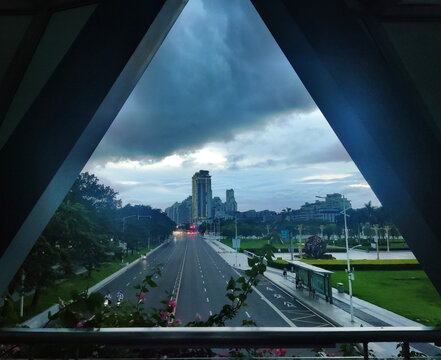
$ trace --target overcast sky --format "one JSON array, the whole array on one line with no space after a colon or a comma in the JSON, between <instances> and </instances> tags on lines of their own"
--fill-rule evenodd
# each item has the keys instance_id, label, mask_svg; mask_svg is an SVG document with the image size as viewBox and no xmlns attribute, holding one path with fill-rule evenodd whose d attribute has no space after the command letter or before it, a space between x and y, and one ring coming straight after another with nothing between
<instances>
[{"instance_id":1,"label":"overcast sky","mask_svg":"<svg viewBox=\"0 0 441 360\"><path fill-rule=\"evenodd\" d=\"M103 182L119 192L123 203L146 204L162 209L191 195L191 176L200 169L209 170L212 177L213 195L225 200L225 190L233 187L240 211L269 209L279 211L286 207L299 208L305 201L314 202L315 196L338 192L347 196L356 208L371 200L377 206L379 202L306 90L251 4L246 0L229 1L217 0L190 0L141 79L86 166L84 170L93 173Z\"/></svg>"}]
</instances>

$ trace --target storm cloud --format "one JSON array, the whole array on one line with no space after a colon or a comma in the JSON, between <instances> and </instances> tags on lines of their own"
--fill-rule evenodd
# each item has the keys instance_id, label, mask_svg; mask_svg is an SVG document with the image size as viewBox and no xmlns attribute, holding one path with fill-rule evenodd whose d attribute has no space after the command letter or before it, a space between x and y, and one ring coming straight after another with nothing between
<instances>
[{"instance_id":1,"label":"storm cloud","mask_svg":"<svg viewBox=\"0 0 441 360\"><path fill-rule=\"evenodd\" d=\"M212 177L213 196L224 198L226 189L234 188L239 211L268 209L279 211L285 207L297 208L307 201L314 201L316 195L338 192L348 195L354 207L358 207L371 200L377 206L379 202L295 73L250 2L246 0L190 0L149 66L106 134L84 170L96 174L101 181L119 192L123 203L147 204L164 209L177 201L181 201L191 194L191 176L200 169L209 170Z\"/></svg>"},{"instance_id":2,"label":"storm cloud","mask_svg":"<svg viewBox=\"0 0 441 360\"><path fill-rule=\"evenodd\" d=\"M250 127L264 124L271 115L287 111L309 112L315 109L315 105L266 27L249 1L204 1L192 0L187 5L129 98L110 128L94 155L94 161L103 158L160 158L177 151L191 150L211 141L227 141L233 138L236 132Z\"/></svg>"}]
</instances>

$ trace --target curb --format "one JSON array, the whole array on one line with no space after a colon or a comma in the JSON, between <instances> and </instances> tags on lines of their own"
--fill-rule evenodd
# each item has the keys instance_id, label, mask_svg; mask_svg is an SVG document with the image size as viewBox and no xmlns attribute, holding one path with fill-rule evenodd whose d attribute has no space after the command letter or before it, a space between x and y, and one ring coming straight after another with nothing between
<instances>
[{"instance_id":1,"label":"curb","mask_svg":"<svg viewBox=\"0 0 441 360\"><path fill-rule=\"evenodd\" d=\"M21 324L30 328L39 328L43 326L48 320L49 312L53 315L59 311L58 304L55 304L50 307L44 311L25 321L25 322ZM135 265L141 260L138 258L132 262L99 282L88 289L87 290L88 293L95 292L99 290L105 286L111 281L122 274ZM153 249L148 252L147 255L151 254L160 248L165 244L165 242Z\"/></svg>"}]
</instances>

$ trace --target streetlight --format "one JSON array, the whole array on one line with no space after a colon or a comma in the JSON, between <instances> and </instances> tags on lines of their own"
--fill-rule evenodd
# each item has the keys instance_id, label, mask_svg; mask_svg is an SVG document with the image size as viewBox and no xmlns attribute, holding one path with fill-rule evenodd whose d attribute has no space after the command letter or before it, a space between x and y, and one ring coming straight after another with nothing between
<instances>
[{"instance_id":1,"label":"streetlight","mask_svg":"<svg viewBox=\"0 0 441 360\"><path fill-rule=\"evenodd\" d=\"M301 260L303 258L302 253L302 238L301 240L302 234L302 224L299 224L297 227L297 228L299 232L299 256ZM293 246L291 246L291 260L293 260ZM292 239L291 242L292 244Z\"/></svg>"},{"instance_id":2,"label":"streetlight","mask_svg":"<svg viewBox=\"0 0 441 360\"><path fill-rule=\"evenodd\" d=\"M152 217L148 215L144 216L138 215L130 215L122 218L123 224L123 234L125 231L125 227L126 219L133 217L137 217L138 221L141 218L149 218L151 219ZM149 229L148 244L148 251L150 247L150 231ZM123 263L123 258L122 261Z\"/></svg>"},{"instance_id":3,"label":"streetlight","mask_svg":"<svg viewBox=\"0 0 441 360\"><path fill-rule=\"evenodd\" d=\"M24 283L26 276L25 277L25 272L26 271L22 270L21 279L21 291L20 308L20 318L23 318L24 312L24 298L25 292Z\"/></svg>"},{"instance_id":4,"label":"streetlight","mask_svg":"<svg viewBox=\"0 0 441 360\"><path fill-rule=\"evenodd\" d=\"M352 291L352 280L354 280L353 272L351 270L350 265L350 261L349 250L350 252L348 241L347 217L346 210L346 198L342 195L343 208L343 212L342 213L344 217L344 226L345 240L347 256L347 264L348 282L350 301L350 308L351 322L354 322L353 306ZM318 198L324 198L326 197L316 196Z\"/></svg>"},{"instance_id":5,"label":"streetlight","mask_svg":"<svg viewBox=\"0 0 441 360\"><path fill-rule=\"evenodd\" d=\"M375 238L377 253L377 260L381 259L379 257L379 240L378 236L379 226L375 224L376 225L373 225L372 229L374 230L375 234Z\"/></svg>"},{"instance_id":6,"label":"streetlight","mask_svg":"<svg viewBox=\"0 0 441 360\"><path fill-rule=\"evenodd\" d=\"M385 233L386 237L387 245L387 252L390 252L389 239L389 230L392 228L389 226L384 226Z\"/></svg>"}]
</instances>

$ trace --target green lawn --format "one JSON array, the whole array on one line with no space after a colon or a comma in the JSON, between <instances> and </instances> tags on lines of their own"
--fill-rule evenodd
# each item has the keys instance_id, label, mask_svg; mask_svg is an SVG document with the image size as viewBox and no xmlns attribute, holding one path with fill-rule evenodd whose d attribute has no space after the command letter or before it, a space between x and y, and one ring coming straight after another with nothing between
<instances>
[{"instance_id":1,"label":"green lawn","mask_svg":"<svg viewBox=\"0 0 441 360\"><path fill-rule=\"evenodd\" d=\"M353 282L353 295L367 301L401 315L426 325L433 326L441 322L441 298L424 272L420 270L380 271L357 271L355 266L355 279ZM332 282L332 286L336 287L338 282L344 283L346 292L348 288L347 281L347 274L343 271L336 271L331 276Z\"/></svg>"},{"instance_id":2,"label":"green lawn","mask_svg":"<svg viewBox=\"0 0 441 360\"><path fill-rule=\"evenodd\" d=\"M387 265L404 264L402 265L411 264L418 264L418 261L415 259L397 259L383 260L350 260L351 265L363 265L361 264L370 265ZM303 259L302 261L309 264L317 266L324 265L346 265L347 260L323 259Z\"/></svg>"},{"instance_id":3,"label":"green lawn","mask_svg":"<svg viewBox=\"0 0 441 360\"><path fill-rule=\"evenodd\" d=\"M240 246L241 249L254 249L263 247L265 244L269 244L267 240L249 239L241 239ZM232 239L223 239L221 242L231 247L232 247Z\"/></svg>"},{"instance_id":4,"label":"green lawn","mask_svg":"<svg viewBox=\"0 0 441 360\"><path fill-rule=\"evenodd\" d=\"M264 245L268 244L268 240L262 239L259 240L255 239L241 239L241 249L247 250L248 249L261 249ZM288 240L285 240L285 244L279 243L271 243L277 249L282 249L287 251L290 245ZM327 247L327 251L339 250L343 250L346 248L338 246L328 245ZM232 239L222 239L221 242L231 247L232 247ZM298 250L298 245L294 240L294 248L296 253Z\"/></svg>"},{"instance_id":5,"label":"green lawn","mask_svg":"<svg viewBox=\"0 0 441 360\"><path fill-rule=\"evenodd\" d=\"M99 269L92 271L91 278L87 277L87 273L76 275L75 274L49 288L43 290L36 308L31 310L29 307L32 300L32 295L27 296L25 297L24 318L28 319L44 311L54 304L56 304L60 298L66 301L70 299L70 295L73 290L81 292L89 288L122 268L121 260L116 260L114 261L103 264ZM124 263L129 263L137 259L142 253L146 254L147 250L146 248L123 257ZM17 310L18 308L18 302L16 302Z\"/></svg>"}]
</instances>

